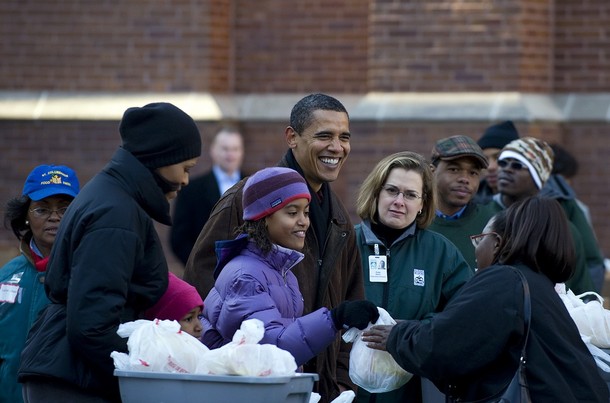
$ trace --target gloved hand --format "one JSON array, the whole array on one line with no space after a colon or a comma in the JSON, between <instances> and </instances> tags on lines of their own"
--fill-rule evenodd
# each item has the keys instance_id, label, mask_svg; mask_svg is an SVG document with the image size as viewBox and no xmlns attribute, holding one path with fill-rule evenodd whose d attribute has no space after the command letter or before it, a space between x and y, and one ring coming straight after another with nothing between
<instances>
[{"instance_id":1,"label":"gloved hand","mask_svg":"<svg viewBox=\"0 0 610 403\"><path fill-rule=\"evenodd\" d=\"M335 327L338 329L355 327L361 330L366 328L370 322L375 323L379 317L379 313L375 304L366 300L359 300L357 301L345 301L335 308L330 311Z\"/></svg>"}]
</instances>

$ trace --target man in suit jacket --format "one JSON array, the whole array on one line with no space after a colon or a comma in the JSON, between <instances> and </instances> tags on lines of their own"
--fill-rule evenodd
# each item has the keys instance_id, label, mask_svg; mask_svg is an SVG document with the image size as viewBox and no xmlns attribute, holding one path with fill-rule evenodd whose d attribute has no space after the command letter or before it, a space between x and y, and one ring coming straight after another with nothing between
<instances>
[{"instance_id":1,"label":"man in suit jacket","mask_svg":"<svg viewBox=\"0 0 610 403\"><path fill-rule=\"evenodd\" d=\"M173 252L185 266L192 249L215 204L226 190L243 178L242 172L240 170L243 160L244 148L242 135L235 129L223 128L215 135L210 149L210 153L213 164L212 168L205 174L192 180L189 185L182 189L176 201L173 223L170 234L171 247Z\"/></svg>"}]
</instances>

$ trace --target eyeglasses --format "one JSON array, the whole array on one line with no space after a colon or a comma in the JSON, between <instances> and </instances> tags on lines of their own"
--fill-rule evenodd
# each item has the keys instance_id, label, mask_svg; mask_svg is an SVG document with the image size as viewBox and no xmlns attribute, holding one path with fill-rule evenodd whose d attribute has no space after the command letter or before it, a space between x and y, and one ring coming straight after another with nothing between
<instances>
[{"instance_id":1,"label":"eyeglasses","mask_svg":"<svg viewBox=\"0 0 610 403\"><path fill-rule=\"evenodd\" d=\"M40 208L36 208L28 210L37 218L45 218L45 219L49 217L54 213L56 213L59 218L62 218L66 211L68 207L66 206L67 207L62 207L58 209Z\"/></svg>"},{"instance_id":2,"label":"eyeglasses","mask_svg":"<svg viewBox=\"0 0 610 403\"><path fill-rule=\"evenodd\" d=\"M503 169L509 167L510 169L517 170L527 169L526 165L518 161L514 161L500 160L497 163L499 167Z\"/></svg>"},{"instance_id":3,"label":"eyeglasses","mask_svg":"<svg viewBox=\"0 0 610 403\"><path fill-rule=\"evenodd\" d=\"M485 236L489 235L493 235L499 238L501 238L501 236L497 233L492 231L492 232L483 233L475 235L470 236L470 241L471 239L472 244L475 248L480 244Z\"/></svg>"},{"instance_id":4,"label":"eyeglasses","mask_svg":"<svg viewBox=\"0 0 610 403\"><path fill-rule=\"evenodd\" d=\"M383 187L382 186L382 190L386 192L386 194L392 198L395 198L401 194L402 194L403 199L409 201L413 201L418 199L422 199L422 196L418 195L416 192L410 191L402 191L396 187L391 185L387 185Z\"/></svg>"}]
</instances>

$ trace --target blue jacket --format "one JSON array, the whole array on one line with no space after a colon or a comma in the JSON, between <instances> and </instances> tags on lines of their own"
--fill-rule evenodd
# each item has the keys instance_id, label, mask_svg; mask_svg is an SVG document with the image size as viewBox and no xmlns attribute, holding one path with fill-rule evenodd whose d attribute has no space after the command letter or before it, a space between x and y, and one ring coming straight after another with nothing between
<instances>
[{"instance_id":1,"label":"blue jacket","mask_svg":"<svg viewBox=\"0 0 610 403\"><path fill-rule=\"evenodd\" d=\"M27 240L21 240L21 255L13 259L0 269L0 296L0 312L0 386L0 403L15 403L22 402L21 386L17 381L17 371L19 366L20 354L24 346L28 332L42 308L49 303L44 288L44 282L45 272L38 272L35 268ZM15 298L8 298L2 291L6 292L10 289L18 290Z\"/></svg>"},{"instance_id":2,"label":"blue jacket","mask_svg":"<svg viewBox=\"0 0 610 403\"><path fill-rule=\"evenodd\" d=\"M215 272L217 278L213 287L204 302L204 309L202 323L204 330L202 341L210 348L217 348L231 341L234 334L244 320L256 318L264 322L265 332L260 344L273 344L291 353L299 366L323 351L337 336L337 330L334 326L329 310L323 307L303 317L303 297L299 290L297 280L291 269L304 258L302 253L276 245L266 256L258 249L255 243L243 236L231 241L220 241L216 243L216 251L218 262Z\"/></svg>"},{"instance_id":3,"label":"blue jacket","mask_svg":"<svg viewBox=\"0 0 610 403\"><path fill-rule=\"evenodd\" d=\"M127 352L127 340L116 334L119 324L139 319L143 311L155 304L167 289L168 269L161 243L154 226L153 219L167 225L171 224L168 201L150 172L131 154L120 147L103 170L85 186L71 204L63 219L51 252L45 283L45 287L51 303L44 309L39 320L35 322L23 352L19 375L20 382L33 378L56 378L112 400L120 400L117 378L113 376L114 366L109 354L113 351Z\"/></svg>"}]
</instances>

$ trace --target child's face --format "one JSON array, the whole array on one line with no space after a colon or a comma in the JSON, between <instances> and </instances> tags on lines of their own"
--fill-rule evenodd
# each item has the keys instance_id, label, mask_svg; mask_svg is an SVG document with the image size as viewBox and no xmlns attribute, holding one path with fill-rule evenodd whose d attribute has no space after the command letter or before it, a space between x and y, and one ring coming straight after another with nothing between
<instances>
[{"instance_id":1,"label":"child's face","mask_svg":"<svg viewBox=\"0 0 610 403\"><path fill-rule=\"evenodd\" d=\"M181 330L199 339L202 334L203 328L199 319L200 314L201 315L202 311L200 307L196 307L187 313L179 322L181 326Z\"/></svg>"},{"instance_id":2,"label":"child's face","mask_svg":"<svg viewBox=\"0 0 610 403\"><path fill-rule=\"evenodd\" d=\"M273 243L295 250L302 250L304 246L306 232L310 224L309 213L309 201L305 198L301 198L293 201L269 216L265 218L270 239Z\"/></svg>"}]
</instances>

